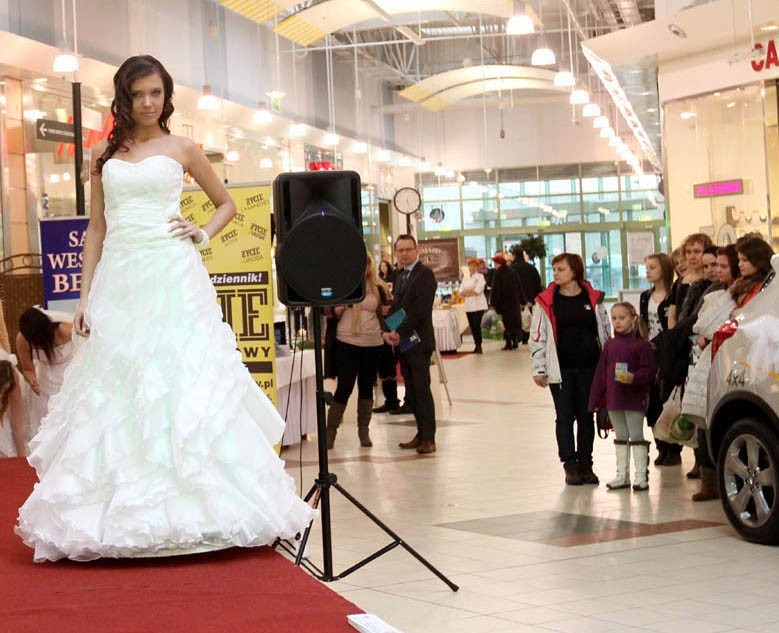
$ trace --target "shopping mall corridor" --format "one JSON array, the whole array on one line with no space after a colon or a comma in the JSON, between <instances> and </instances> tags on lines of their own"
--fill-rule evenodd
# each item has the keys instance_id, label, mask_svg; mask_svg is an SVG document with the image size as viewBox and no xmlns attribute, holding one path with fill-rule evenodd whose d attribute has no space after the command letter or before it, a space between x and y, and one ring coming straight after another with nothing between
<instances>
[{"instance_id":1,"label":"shopping mall corridor","mask_svg":"<svg viewBox=\"0 0 779 633\"><path fill-rule=\"evenodd\" d=\"M396 446L414 435L413 421L385 414L375 416L371 425L373 448L359 448L354 411L348 410L330 458L339 482L460 586L455 594L399 547L331 587L366 611L375 613L405 633L567 632L627 632L698 633L779 631L779 609L775 597L779 574L779 550L743 542L728 525L718 502L693 503L690 498L698 483L684 478L692 463L692 450L685 449L682 467L650 467L650 492L607 491L605 484L615 474L612 440L596 440L594 469L602 485L566 487L556 453L553 410L550 393L535 386L530 377L528 347L505 353L498 342L488 342L484 354L444 359L453 405L448 406L443 388L438 399L438 452L424 457ZM390 539L335 493L332 514L335 572L340 571L387 543ZM316 444L312 441L302 445L303 484L306 489L316 475ZM299 447L283 451L290 472L300 479ZM321 536L316 529L311 547L311 558L320 563ZM460 350L472 349L467 341Z\"/></svg>"}]
</instances>

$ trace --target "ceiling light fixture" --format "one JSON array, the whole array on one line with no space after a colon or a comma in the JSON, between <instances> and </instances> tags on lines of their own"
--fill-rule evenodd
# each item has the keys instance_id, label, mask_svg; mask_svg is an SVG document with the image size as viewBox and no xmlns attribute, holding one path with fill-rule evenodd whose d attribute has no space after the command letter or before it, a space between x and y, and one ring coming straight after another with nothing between
<instances>
[{"instance_id":1,"label":"ceiling light fixture","mask_svg":"<svg viewBox=\"0 0 779 633\"><path fill-rule=\"evenodd\" d=\"M607 117L602 115L596 117L593 121L593 128L597 129L601 129L609 127L609 121Z\"/></svg>"},{"instance_id":2,"label":"ceiling light fixture","mask_svg":"<svg viewBox=\"0 0 779 633\"><path fill-rule=\"evenodd\" d=\"M273 167L273 163L272 159L268 157L263 157L260 161L259 165L260 169L269 169Z\"/></svg>"},{"instance_id":3,"label":"ceiling light fixture","mask_svg":"<svg viewBox=\"0 0 779 633\"><path fill-rule=\"evenodd\" d=\"M211 87L209 84L204 84L202 88L202 93L197 102L197 109L205 111L214 110L218 109L218 101L217 97L213 95Z\"/></svg>"},{"instance_id":4,"label":"ceiling light fixture","mask_svg":"<svg viewBox=\"0 0 779 633\"><path fill-rule=\"evenodd\" d=\"M339 144L340 140L339 136L335 132L331 130L326 133L323 141L324 145L329 146L336 146Z\"/></svg>"},{"instance_id":5,"label":"ceiling light fixture","mask_svg":"<svg viewBox=\"0 0 779 633\"><path fill-rule=\"evenodd\" d=\"M390 151L386 149L380 149L377 153L376 160L380 163L387 163L392 161L392 155Z\"/></svg>"},{"instance_id":6,"label":"ceiling light fixture","mask_svg":"<svg viewBox=\"0 0 779 633\"><path fill-rule=\"evenodd\" d=\"M402 155L398 160L398 166L401 167L410 167L412 164L412 160L409 156L405 155Z\"/></svg>"},{"instance_id":7,"label":"ceiling light fixture","mask_svg":"<svg viewBox=\"0 0 779 633\"><path fill-rule=\"evenodd\" d=\"M225 161L233 163L238 162L240 158L240 153L236 150L231 150L226 153L225 157Z\"/></svg>"},{"instance_id":8,"label":"ceiling light fixture","mask_svg":"<svg viewBox=\"0 0 779 633\"><path fill-rule=\"evenodd\" d=\"M293 124L289 126L289 138L299 138L303 137L306 133L306 125L301 123L296 123L298 124Z\"/></svg>"},{"instance_id":9,"label":"ceiling light fixture","mask_svg":"<svg viewBox=\"0 0 779 633\"><path fill-rule=\"evenodd\" d=\"M447 172L447 169L443 166L441 162L439 162L434 171L434 175L438 177L442 177L446 176Z\"/></svg>"},{"instance_id":10,"label":"ceiling light fixture","mask_svg":"<svg viewBox=\"0 0 779 633\"><path fill-rule=\"evenodd\" d=\"M545 46L536 49L532 54L531 59L531 66L545 66L554 65L556 62L556 57L553 51Z\"/></svg>"},{"instance_id":11,"label":"ceiling light fixture","mask_svg":"<svg viewBox=\"0 0 779 633\"><path fill-rule=\"evenodd\" d=\"M575 86L575 79L571 71L567 70L561 70L556 73L554 79L553 83L554 87L571 87Z\"/></svg>"},{"instance_id":12,"label":"ceiling light fixture","mask_svg":"<svg viewBox=\"0 0 779 633\"><path fill-rule=\"evenodd\" d=\"M590 98L589 94L586 90L582 89L575 89L570 93L569 103L572 105L583 105L589 103Z\"/></svg>"},{"instance_id":13,"label":"ceiling light fixture","mask_svg":"<svg viewBox=\"0 0 779 633\"><path fill-rule=\"evenodd\" d=\"M680 117L684 120L690 119L695 117L697 113L690 111L684 111L680 113Z\"/></svg>"},{"instance_id":14,"label":"ceiling light fixture","mask_svg":"<svg viewBox=\"0 0 779 633\"><path fill-rule=\"evenodd\" d=\"M60 46L60 52L54 60L52 67L54 73L67 73L79 71L79 63L75 51L76 36L75 31L75 21L74 24L74 47L72 50L68 44L66 28L67 22L65 12L66 14L65 0L61 0L62 39ZM74 9L74 21L75 19L75 7Z\"/></svg>"},{"instance_id":15,"label":"ceiling light fixture","mask_svg":"<svg viewBox=\"0 0 779 633\"><path fill-rule=\"evenodd\" d=\"M366 154L368 151L368 146L366 142L360 141L355 141L352 146L352 153L357 154Z\"/></svg>"},{"instance_id":16,"label":"ceiling light fixture","mask_svg":"<svg viewBox=\"0 0 779 633\"><path fill-rule=\"evenodd\" d=\"M514 14L508 21L506 25L506 33L509 35L520 35L531 34L535 32L535 26L532 19L528 16L523 2L515 2L515 9Z\"/></svg>"},{"instance_id":17,"label":"ceiling light fixture","mask_svg":"<svg viewBox=\"0 0 779 633\"><path fill-rule=\"evenodd\" d=\"M590 103L585 104L582 110L582 116L588 118L596 117L601 116L601 111L599 106L595 103L590 102Z\"/></svg>"},{"instance_id":18,"label":"ceiling light fixture","mask_svg":"<svg viewBox=\"0 0 779 633\"><path fill-rule=\"evenodd\" d=\"M601 129L600 133L600 137L603 138L611 138L615 136L615 134L614 130L610 127L606 127Z\"/></svg>"},{"instance_id":19,"label":"ceiling light fixture","mask_svg":"<svg viewBox=\"0 0 779 633\"><path fill-rule=\"evenodd\" d=\"M260 101L258 106L254 113L253 119L254 125L265 125L271 123L273 118L269 110L265 101Z\"/></svg>"}]
</instances>

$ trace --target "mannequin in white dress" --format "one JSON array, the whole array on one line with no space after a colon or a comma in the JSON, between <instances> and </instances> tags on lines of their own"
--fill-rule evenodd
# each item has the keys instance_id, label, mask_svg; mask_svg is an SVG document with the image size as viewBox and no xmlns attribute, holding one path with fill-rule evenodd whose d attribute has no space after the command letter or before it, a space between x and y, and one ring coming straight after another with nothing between
<instances>
[{"instance_id":1,"label":"mannequin in white dress","mask_svg":"<svg viewBox=\"0 0 779 633\"><path fill-rule=\"evenodd\" d=\"M272 543L277 537L292 538L314 518L315 512L295 494L295 487L273 447L283 433L284 422L245 369L231 329L222 319L215 292L196 246L204 246L232 220L236 209L225 187L198 146L191 140L169 134L167 123L173 111L171 77L156 58L141 56L127 59L115 74L114 128L107 141L96 146L91 191L90 221L84 246L81 297L73 322L75 332L87 342L78 346L38 433L31 442L29 462L36 468L40 482L20 510L17 532L35 552L34 560L161 556ZM211 219L201 228L179 216L179 206L184 170L191 174L215 205Z\"/></svg>"}]
</instances>

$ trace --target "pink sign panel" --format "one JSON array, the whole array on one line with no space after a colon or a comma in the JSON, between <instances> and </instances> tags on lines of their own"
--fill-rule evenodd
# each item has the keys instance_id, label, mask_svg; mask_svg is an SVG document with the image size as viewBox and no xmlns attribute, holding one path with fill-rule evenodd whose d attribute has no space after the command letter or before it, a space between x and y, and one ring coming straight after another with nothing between
<instances>
[{"instance_id":1,"label":"pink sign panel","mask_svg":"<svg viewBox=\"0 0 779 633\"><path fill-rule=\"evenodd\" d=\"M697 198L718 196L727 195L735 195L743 193L743 179L736 179L734 180L720 181L707 183L703 183L694 185L694 197Z\"/></svg>"}]
</instances>

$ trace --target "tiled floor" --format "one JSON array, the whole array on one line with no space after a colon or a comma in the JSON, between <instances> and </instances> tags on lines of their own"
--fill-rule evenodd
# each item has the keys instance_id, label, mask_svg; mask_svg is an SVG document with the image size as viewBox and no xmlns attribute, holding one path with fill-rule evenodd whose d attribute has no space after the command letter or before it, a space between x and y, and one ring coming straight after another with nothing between
<instances>
[{"instance_id":1,"label":"tiled floor","mask_svg":"<svg viewBox=\"0 0 779 633\"><path fill-rule=\"evenodd\" d=\"M594 632L720 633L779 632L779 550L745 543L730 529L718 502L694 503L689 498L698 485L685 479L693 455L685 448L683 467L650 468L650 492L609 491L603 486L566 487L556 454L553 409L549 392L535 387L529 376L529 351L501 352L499 343L489 342L482 356L471 355L444 361L453 403L450 407L442 390L439 402L438 453L422 457L397 448L397 443L413 436L414 426L387 415L375 416L371 426L374 448L359 448L353 402L330 455L340 483L461 588L456 594L399 547L330 586L365 610L376 614L405 633ZM332 503L333 561L337 574L391 540L335 492ZM283 452L290 471L308 488L317 474L315 441ZM613 476L614 460L611 441L596 440L595 470L604 482ZM321 564L321 536L317 526L312 535L310 558Z\"/></svg>"}]
</instances>

